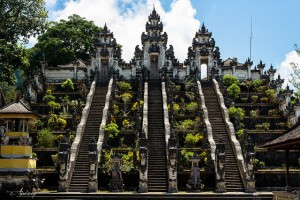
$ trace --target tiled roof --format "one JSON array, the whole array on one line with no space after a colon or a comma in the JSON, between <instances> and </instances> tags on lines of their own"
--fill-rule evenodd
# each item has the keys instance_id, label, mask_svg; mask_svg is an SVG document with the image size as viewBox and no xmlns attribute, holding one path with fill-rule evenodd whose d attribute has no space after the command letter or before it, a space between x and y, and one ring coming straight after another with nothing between
<instances>
[{"instance_id":1,"label":"tiled roof","mask_svg":"<svg viewBox=\"0 0 300 200\"><path fill-rule=\"evenodd\" d=\"M300 123L289 130L283 135L271 141L266 143L267 144L262 145L262 147L267 148L275 148L277 146L282 146L286 144L286 146L294 142L298 142L300 145Z\"/></svg>"},{"instance_id":2,"label":"tiled roof","mask_svg":"<svg viewBox=\"0 0 300 200\"><path fill-rule=\"evenodd\" d=\"M21 100L17 102L13 102L7 105L0 109L0 114L15 114L20 113L24 114L24 113L28 114L32 114L33 113L29 106L27 105L26 104L26 103Z\"/></svg>"}]
</instances>

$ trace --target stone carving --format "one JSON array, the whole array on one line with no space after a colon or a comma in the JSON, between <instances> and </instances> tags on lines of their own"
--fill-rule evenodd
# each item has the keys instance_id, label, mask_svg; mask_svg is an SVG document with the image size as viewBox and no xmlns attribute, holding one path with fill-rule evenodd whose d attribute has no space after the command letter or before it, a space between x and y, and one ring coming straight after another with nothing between
<instances>
[{"instance_id":1,"label":"stone carving","mask_svg":"<svg viewBox=\"0 0 300 200\"><path fill-rule=\"evenodd\" d=\"M112 176L110 182L108 186L110 192L122 192L124 191L123 187L124 187L122 176L121 169L120 171L121 158L120 156L116 154L117 155L112 155L113 166L111 174Z\"/></svg>"},{"instance_id":2,"label":"stone carving","mask_svg":"<svg viewBox=\"0 0 300 200\"><path fill-rule=\"evenodd\" d=\"M187 190L187 191L192 192L200 192L204 187L203 183L202 185L202 180L200 178L200 170L198 166L198 164L200 160L199 156L198 158L194 153L194 156L189 160L192 162L192 166L190 174L190 178L186 186Z\"/></svg>"},{"instance_id":3,"label":"stone carving","mask_svg":"<svg viewBox=\"0 0 300 200\"><path fill-rule=\"evenodd\" d=\"M178 191L177 186L177 147L176 142L177 144L177 139L173 137L169 139L168 158L169 158L168 163L168 192L173 193L177 192Z\"/></svg>"},{"instance_id":4,"label":"stone carving","mask_svg":"<svg viewBox=\"0 0 300 200\"><path fill-rule=\"evenodd\" d=\"M147 178L148 170L148 159L147 161L148 155L148 148L147 139L145 138L141 138L139 141L139 146L140 146L139 150L140 158L140 166L139 181L139 185L138 192L141 193L148 192L148 182Z\"/></svg>"},{"instance_id":5,"label":"stone carving","mask_svg":"<svg viewBox=\"0 0 300 200\"><path fill-rule=\"evenodd\" d=\"M58 191L61 192L66 192L68 187L68 174L69 176L68 166L70 154L70 146L68 142L65 139L60 143L58 155L59 167L59 182Z\"/></svg>"},{"instance_id":6,"label":"stone carving","mask_svg":"<svg viewBox=\"0 0 300 200\"><path fill-rule=\"evenodd\" d=\"M216 182L216 192L226 192L225 177L225 145L222 140L221 137L216 145L217 150L216 152L217 156L216 154L217 173L218 173L217 176L219 177Z\"/></svg>"},{"instance_id":7,"label":"stone carving","mask_svg":"<svg viewBox=\"0 0 300 200\"><path fill-rule=\"evenodd\" d=\"M89 145L89 166L90 164L89 170L89 174L88 191L91 192L97 192L98 188L98 172L97 174L98 166L98 159L97 148L97 144L94 137Z\"/></svg>"}]
</instances>

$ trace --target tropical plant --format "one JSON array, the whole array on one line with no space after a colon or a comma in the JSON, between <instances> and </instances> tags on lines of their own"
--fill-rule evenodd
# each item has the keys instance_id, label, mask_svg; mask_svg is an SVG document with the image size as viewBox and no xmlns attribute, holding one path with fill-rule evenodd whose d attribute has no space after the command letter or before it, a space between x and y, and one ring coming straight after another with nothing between
<instances>
[{"instance_id":1,"label":"tropical plant","mask_svg":"<svg viewBox=\"0 0 300 200\"><path fill-rule=\"evenodd\" d=\"M126 92L122 94L121 97L121 98L125 104L131 103L130 102L131 100L133 96L131 96L133 95L127 92Z\"/></svg>"},{"instance_id":2,"label":"tropical plant","mask_svg":"<svg viewBox=\"0 0 300 200\"><path fill-rule=\"evenodd\" d=\"M51 109L50 114L53 114L55 110L59 110L61 108L60 104L55 102L56 101L51 101L49 102L48 103L48 107L49 105Z\"/></svg>"},{"instance_id":3,"label":"tropical plant","mask_svg":"<svg viewBox=\"0 0 300 200\"><path fill-rule=\"evenodd\" d=\"M234 107L230 107L228 110L230 119L231 118L232 119L236 117L242 120L244 119L245 113L244 109L240 108L237 108L233 106Z\"/></svg>"},{"instance_id":4,"label":"tropical plant","mask_svg":"<svg viewBox=\"0 0 300 200\"><path fill-rule=\"evenodd\" d=\"M192 129L193 129L193 128L195 124L195 122L193 120L187 119L183 121L181 121L178 123L176 123L176 125L177 131L186 132Z\"/></svg>"},{"instance_id":5,"label":"tropical plant","mask_svg":"<svg viewBox=\"0 0 300 200\"><path fill-rule=\"evenodd\" d=\"M238 85L234 83L235 84L233 84L227 88L228 95L233 98L236 99L238 98L241 91L239 86Z\"/></svg>"},{"instance_id":6,"label":"tropical plant","mask_svg":"<svg viewBox=\"0 0 300 200\"><path fill-rule=\"evenodd\" d=\"M61 86L64 90L69 91L73 91L74 89L74 85L73 81L69 78L67 79L63 82Z\"/></svg>"},{"instance_id":7,"label":"tropical plant","mask_svg":"<svg viewBox=\"0 0 300 200\"><path fill-rule=\"evenodd\" d=\"M241 140L242 140L244 133L244 129L241 129L236 132L237 134L238 139Z\"/></svg>"},{"instance_id":8,"label":"tropical plant","mask_svg":"<svg viewBox=\"0 0 300 200\"><path fill-rule=\"evenodd\" d=\"M193 114L195 114L195 112L196 112L198 108L198 104L195 102L190 102L190 103L186 105L186 110Z\"/></svg>"},{"instance_id":9,"label":"tropical plant","mask_svg":"<svg viewBox=\"0 0 300 200\"><path fill-rule=\"evenodd\" d=\"M252 95L251 98L253 103L256 103L258 99L258 96L256 95Z\"/></svg>"},{"instance_id":10,"label":"tropical plant","mask_svg":"<svg viewBox=\"0 0 300 200\"><path fill-rule=\"evenodd\" d=\"M118 82L117 83L118 87L123 91L127 92L132 89L132 88L131 84L125 81L120 81Z\"/></svg>"},{"instance_id":11,"label":"tropical plant","mask_svg":"<svg viewBox=\"0 0 300 200\"><path fill-rule=\"evenodd\" d=\"M116 116L120 111L119 106L115 104L113 106L113 112Z\"/></svg>"},{"instance_id":12,"label":"tropical plant","mask_svg":"<svg viewBox=\"0 0 300 200\"><path fill-rule=\"evenodd\" d=\"M44 103L48 103L52 101L56 101L54 100L56 99L55 96L52 95L52 91L48 89L46 92L46 93L43 98L43 101Z\"/></svg>"},{"instance_id":13,"label":"tropical plant","mask_svg":"<svg viewBox=\"0 0 300 200\"><path fill-rule=\"evenodd\" d=\"M43 129L39 131L38 131L37 135L38 147L49 148L54 146L55 137L52 132L48 129Z\"/></svg>"},{"instance_id":14,"label":"tropical plant","mask_svg":"<svg viewBox=\"0 0 300 200\"><path fill-rule=\"evenodd\" d=\"M238 79L234 76L229 74L225 74L227 75L224 75L223 80L224 85L229 86L233 85L234 84L238 85L239 83Z\"/></svg>"},{"instance_id":15,"label":"tropical plant","mask_svg":"<svg viewBox=\"0 0 300 200\"><path fill-rule=\"evenodd\" d=\"M60 116L55 114L51 114L50 118L48 120L48 126L53 130L64 130L65 126L66 128L67 122L62 116Z\"/></svg>"},{"instance_id":16,"label":"tropical plant","mask_svg":"<svg viewBox=\"0 0 300 200\"><path fill-rule=\"evenodd\" d=\"M119 127L115 122L111 122L105 126L104 131L108 133L109 138L113 138L118 136L119 132Z\"/></svg>"},{"instance_id":17,"label":"tropical plant","mask_svg":"<svg viewBox=\"0 0 300 200\"><path fill-rule=\"evenodd\" d=\"M191 147L189 148L195 147L196 147L196 146L200 140L201 142L203 138L203 134L202 133L192 134L190 133L186 135L185 138L185 142L184 140L185 147Z\"/></svg>"}]
</instances>

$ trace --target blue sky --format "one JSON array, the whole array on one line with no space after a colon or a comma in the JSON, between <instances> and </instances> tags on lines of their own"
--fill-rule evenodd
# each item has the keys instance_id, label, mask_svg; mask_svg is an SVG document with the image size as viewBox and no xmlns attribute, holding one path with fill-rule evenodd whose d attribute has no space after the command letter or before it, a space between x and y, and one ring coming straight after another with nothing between
<instances>
[{"instance_id":1,"label":"blue sky","mask_svg":"<svg viewBox=\"0 0 300 200\"><path fill-rule=\"evenodd\" d=\"M115 34L116 39L123 45L123 57L127 62L131 59L135 45L140 43L140 35L143 30L154 3L158 12L161 16L162 21L169 36L169 44L173 43L175 54L182 63L186 57L187 49L192 43L192 38L202 22L212 33L217 45L220 49L222 60L231 57L237 57L239 61L243 63L249 56L250 26L252 17L253 30L252 51L252 59L256 65L261 60L269 67L271 63L282 73L287 77L292 69L287 65L297 57L294 51L294 44L300 44L300 29L299 22L300 0L78 0L74 1L70 0L46 0L47 8L49 12L49 18L56 21L75 13L94 21L97 25L102 26L105 21Z\"/></svg>"}]
</instances>

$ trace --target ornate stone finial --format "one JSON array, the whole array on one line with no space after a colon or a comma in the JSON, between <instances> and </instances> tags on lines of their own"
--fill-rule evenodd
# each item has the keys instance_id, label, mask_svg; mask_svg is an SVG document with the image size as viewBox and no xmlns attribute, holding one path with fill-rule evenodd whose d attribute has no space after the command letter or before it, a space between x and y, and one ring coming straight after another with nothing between
<instances>
[{"instance_id":1,"label":"ornate stone finial","mask_svg":"<svg viewBox=\"0 0 300 200\"><path fill-rule=\"evenodd\" d=\"M109 31L108 30L106 22L105 23L103 30L105 32Z\"/></svg>"}]
</instances>

